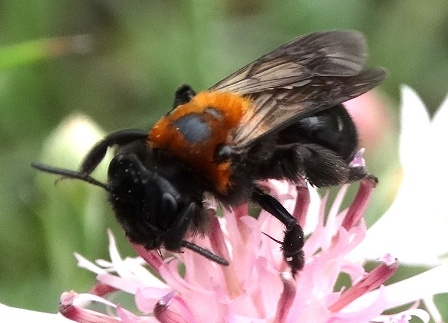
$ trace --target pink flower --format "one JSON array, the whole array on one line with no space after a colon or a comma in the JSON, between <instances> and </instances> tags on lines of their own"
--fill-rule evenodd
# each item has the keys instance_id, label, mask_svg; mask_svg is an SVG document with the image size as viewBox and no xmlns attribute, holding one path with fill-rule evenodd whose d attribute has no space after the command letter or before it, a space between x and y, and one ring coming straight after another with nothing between
<instances>
[{"instance_id":1,"label":"pink flower","mask_svg":"<svg viewBox=\"0 0 448 323\"><path fill-rule=\"evenodd\" d=\"M189 250L175 255L168 254L160 255L158 251L148 251L138 245L133 246L141 257L123 259L116 248L113 235L109 231L110 251L110 261L100 260L93 264L77 254L78 265L96 273L98 282L88 294L78 294L72 291L61 295L60 312L66 317L79 322L294 322L407 322L411 315L418 316L426 323L429 319L427 313L412 306L408 311L394 315L381 315L385 310L417 300L425 295L414 293L412 298L394 299L394 285L401 284L401 288L406 288L405 281L385 287L384 282L394 273L399 264L389 255L383 257L379 265L368 273L360 263L350 260L350 253L367 236L363 214L376 183L375 179L369 178L360 183L357 195L348 209L339 211L347 186L342 188L327 213L327 196L320 199L312 188L273 180L265 183L266 188L294 215L309 234L304 247L306 263L302 271L293 280L282 257L279 244L274 239L282 239L284 228L279 221L263 210L257 218L249 216L249 206L245 204L231 211L224 211L224 217L215 216L216 207L211 203L209 210L212 220L209 237L188 237L192 242L212 250L230 261L230 267L222 267ZM139 313L133 313L105 298L119 290L133 295ZM87 308L89 302L101 303L114 310L102 313ZM448 268L443 268L433 275L447 275Z\"/></svg>"}]
</instances>

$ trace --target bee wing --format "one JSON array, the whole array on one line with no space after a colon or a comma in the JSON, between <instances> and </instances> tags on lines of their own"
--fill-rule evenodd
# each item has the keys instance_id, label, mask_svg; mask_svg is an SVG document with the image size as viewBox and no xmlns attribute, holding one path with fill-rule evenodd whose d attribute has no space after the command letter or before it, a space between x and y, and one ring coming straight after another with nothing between
<instances>
[{"instance_id":1,"label":"bee wing","mask_svg":"<svg viewBox=\"0 0 448 323\"><path fill-rule=\"evenodd\" d=\"M356 97L368 91L376 86L383 81L386 76L386 72L383 69L377 68L362 70L358 75L345 77L322 77L315 79L304 85L290 89L280 88L275 88L255 95L248 111L246 111L241 120L239 125L231 135L228 144L232 146L235 152L243 150L250 146L256 141L272 132L283 128L301 119Z\"/></svg>"},{"instance_id":2,"label":"bee wing","mask_svg":"<svg viewBox=\"0 0 448 323\"><path fill-rule=\"evenodd\" d=\"M321 76L348 76L358 74L363 68L367 55L367 46L363 35L356 31L326 31L300 36L281 46L244 67L212 86L209 90L237 93L243 95L261 92L270 89L286 86L300 86L300 82L308 80L312 77Z\"/></svg>"},{"instance_id":3,"label":"bee wing","mask_svg":"<svg viewBox=\"0 0 448 323\"><path fill-rule=\"evenodd\" d=\"M383 69L364 69L367 52L366 42L362 34L355 31L329 31L310 34L296 38L249 64L211 87L211 91L223 91L235 93L250 97L252 101L251 107L245 113L238 128L230 135L228 143L236 151L241 151L252 145L255 141L270 133L286 126L300 119L348 100L370 90L384 80L386 73Z\"/></svg>"}]
</instances>

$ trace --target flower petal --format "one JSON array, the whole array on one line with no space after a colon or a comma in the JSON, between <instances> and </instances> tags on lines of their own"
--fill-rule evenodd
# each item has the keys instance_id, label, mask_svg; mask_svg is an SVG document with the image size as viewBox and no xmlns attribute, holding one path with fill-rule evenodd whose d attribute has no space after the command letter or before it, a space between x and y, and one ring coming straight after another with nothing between
<instances>
[{"instance_id":1,"label":"flower petal","mask_svg":"<svg viewBox=\"0 0 448 323\"><path fill-rule=\"evenodd\" d=\"M369 230L369 236L352 255L361 259L376 259L380 254L392 253L403 263L421 264L432 266L440 264L441 258L447 251L447 246L439 241L445 238L448 228L448 206L445 202L445 184L448 180L448 172L442 172L440 166L445 158L443 146L448 134L448 98L443 104L431 124L428 112L421 100L414 91L406 86L402 86L402 128L400 138L400 157L403 169L403 180L394 202L386 212ZM390 241L398 238L400 242L391 244Z\"/></svg>"},{"instance_id":2,"label":"flower petal","mask_svg":"<svg viewBox=\"0 0 448 323\"><path fill-rule=\"evenodd\" d=\"M401 127L399 149L400 160L405 172L410 171L414 171L421 173L420 165L426 160L428 155L421 151L416 154L416 143L427 143L430 130L430 118L428 113L424 104L414 90L405 85L402 85L401 90ZM419 145L419 149L425 150L425 145Z\"/></svg>"},{"instance_id":3,"label":"flower petal","mask_svg":"<svg viewBox=\"0 0 448 323\"><path fill-rule=\"evenodd\" d=\"M0 322L12 322L10 321L18 322L37 322L60 323L74 323L60 314L46 313L34 311L18 308L7 306L3 304L0 304Z\"/></svg>"},{"instance_id":4,"label":"flower petal","mask_svg":"<svg viewBox=\"0 0 448 323\"><path fill-rule=\"evenodd\" d=\"M448 293L448 264L444 264L412 277L387 286L388 308L392 308L413 302L426 297L431 297L434 295L444 293Z\"/></svg>"},{"instance_id":5,"label":"flower petal","mask_svg":"<svg viewBox=\"0 0 448 323\"><path fill-rule=\"evenodd\" d=\"M115 308L114 304L102 298L95 295L89 294L78 294L74 292L66 292L61 295L59 310L60 313L71 320L82 323L111 323L120 322L120 318L114 317L91 310L83 308L84 304L89 301L94 301L102 303Z\"/></svg>"}]
</instances>

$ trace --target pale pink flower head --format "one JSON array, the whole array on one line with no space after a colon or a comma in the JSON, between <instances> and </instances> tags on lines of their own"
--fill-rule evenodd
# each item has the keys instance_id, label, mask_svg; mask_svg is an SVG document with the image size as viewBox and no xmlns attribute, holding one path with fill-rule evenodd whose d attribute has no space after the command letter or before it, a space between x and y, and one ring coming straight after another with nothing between
<instances>
[{"instance_id":1,"label":"pale pink flower head","mask_svg":"<svg viewBox=\"0 0 448 323\"><path fill-rule=\"evenodd\" d=\"M80 266L96 273L98 282L88 294L78 294L72 291L62 294L60 312L67 318L80 322L293 322L393 322L416 315L427 321L426 312L415 309L393 316L380 316L384 311L392 307L388 302L387 289L383 284L395 271L398 265L395 259L389 255L385 256L377 267L368 273L360 263L350 261L350 252L367 236L363 214L376 183L375 178L367 178L361 182L356 196L348 209L339 211L347 186L342 188L327 213L327 195L321 200L312 188L274 180L264 183L264 187L292 213L308 234L304 248L306 263L303 269L293 278L282 256L279 243L275 239L281 240L285 229L283 225L267 212L261 211L257 217L250 216L250 206L246 204L232 210L223 210L223 216L216 216L217 209L211 202L208 211L212 219L209 236L192 236L187 239L229 260L231 265L225 268L189 250L176 254L162 254L158 251L149 251L138 245L133 246L141 257L123 259L116 248L113 235L109 232L111 261L98 260L94 264L76 254ZM124 291L134 296L137 311L132 312L113 302L113 294ZM112 310L101 313L87 308L90 302L102 303Z\"/></svg>"}]
</instances>

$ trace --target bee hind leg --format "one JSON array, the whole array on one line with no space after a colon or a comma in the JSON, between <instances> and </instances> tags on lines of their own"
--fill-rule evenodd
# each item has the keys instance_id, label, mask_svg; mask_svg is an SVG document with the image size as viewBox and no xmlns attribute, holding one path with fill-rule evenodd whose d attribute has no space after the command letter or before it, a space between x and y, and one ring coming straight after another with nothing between
<instances>
[{"instance_id":1,"label":"bee hind leg","mask_svg":"<svg viewBox=\"0 0 448 323\"><path fill-rule=\"evenodd\" d=\"M285 235L282 243L283 257L290 268L293 276L294 276L303 268L305 260L303 251L302 249L304 245L304 234L302 229L295 218L289 213L277 199L257 188L252 195L252 199L262 208L274 216L286 226Z\"/></svg>"}]
</instances>

